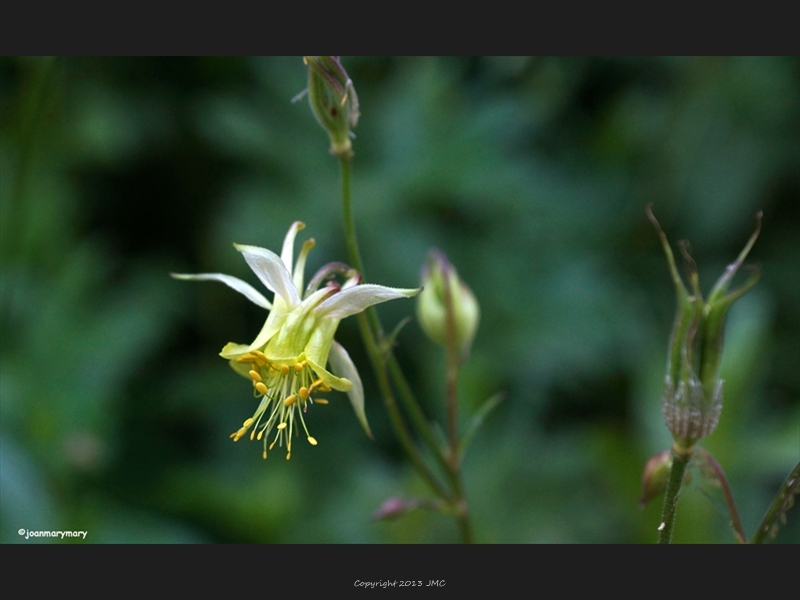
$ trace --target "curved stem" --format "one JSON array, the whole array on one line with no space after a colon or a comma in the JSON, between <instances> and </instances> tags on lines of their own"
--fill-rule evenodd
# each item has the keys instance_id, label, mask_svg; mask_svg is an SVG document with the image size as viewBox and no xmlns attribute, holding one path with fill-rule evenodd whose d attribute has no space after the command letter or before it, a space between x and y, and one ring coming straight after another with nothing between
<instances>
[{"instance_id":1,"label":"curved stem","mask_svg":"<svg viewBox=\"0 0 800 600\"><path fill-rule=\"evenodd\" d=\"M391 376L400 393L400 397L414 424L444 471L449 472L449 466L442 452L435 435L413 394L394 355L389 347L386 352L386 362ZM363 263L360 254L351 203L351 162L349 158L343 156L340 160L341 168L344 230L348 256L352 266L364 276ZM373 344L377 345L377 341L383 337L383 330L376 311L373 306L366 310L369 321L369 331L371 335ZM377 363L373 362L374 368L378 369ZM362 336L366 335L362 329Z\"/></svg>"},{"instance_id":2,"label":"curved stem","mask_svg":"<svg viewBox=\"0 0 800 600\"><path fill-rule=\"evenodd\" d=\"M465 544L471 543L473 539L468 510L458 469L458 448L457 431L454 427L456 414L448 407L451 453L450 461L445 455L419 405L391 349L381 349L377 342L383 338L383 330L376 310L372 307L358 315L359 327L381 390L396 435L415 468L428 483L436 494L451 504ZM364 276L364 270L357 239L351 201L351 163L349 157L340 157L345 241L351 265ZM445 489L424 461L413 443L398 408L389 379L390 375L400 394L403 404L417 429L450 482L453 491ZM448 373L448 388L450 378Z\"/></svg>"},{"instance_id":3,"label":"curved stem","mask_svg":"<svg viewBox=\"0 0 800 600\"><path fill-rule=\"evenodd\" d=\"M365 312L358 315L359 328L374 370L395 433L409 459L420 474L441 498L450 499L451 495L441 484L425 463L412 441L407 428L398 409L394 394L387 376L386 365L377 341L383 333L375 310L371 307ZM351 202L351 162L349 157L340 157L344 230L348 255L352 266L363 275L364 271L357 240Z\"/></svg>"},{"instance_id":4,"label":"curved stem","mask_svg":"<svg viewBox=\"0 0 800 600\"><path fill-rule=\"evenodd\" d=\"M729 483L722 468L719 464L707 450L699 448L708 465L711 467L720 483L728 506L736 536L738 543L747 544L747 537L744 531Z\"/></svg>"},{"instance_id":5,"label":"curved stem","mask_svg":"<svg viewBox=\"0 0 800 600\"><path fill-rule=\"evenodd\" d=\"M376 370L387 366L391 377L400 394L400 398L412 421L430 450L435 457L439 465L453 484L455 480L449 464L427 419L421 409L390 347L385 354L385 363L381 362L382 367L373 361L373 365ZM340 160L342 180L342 192L344 227L346 245L351 265L364 276L363 263L360 254L351 203L351 162L349 158L343 156ZM373 344L377 345L377 341L383 337L383 330L375 308L371 307L366 311L369 321L369 331L371 335ZM362 336L366 342L366 335L362 328Z\"/></svg>"},{"instance_id":6,"label":"curved stem","mask_svg":"<svg viewBox=\"0 0 800 600\"><path fill-rule=\"evenodd\" d=\"M672 450L673 458L673 462L666 489L662 514L662 521L659 527L659 533L658 544L667 544L671 543L672 533L679 494L682 484L685 471L691 457L691 453L676 452L674 445Z\"/></svg>"},{"instance_id":7,"label":"curved stem","mask_svg":"<svg viewBox=\"0 0 800 600\"><path fill-rule=\"evenodd\" d=\"M395 433L409 459L419 473L437 494L444 499L451 500L451 495L441 484L425 463L412 441L398 409L391 386L390 386L379 350L371 332L365 313L360 313L357 317L362 336L376 376Z\"/></svg>"},{"instance_id":8,"label":"curved stem","mask_svg":"<svg viewBox=\"0 0 800 600\"><path fill-rule=\"evenodd\" d=\"M436 459L439 466L450 481L451 485L456 486L457 474L453 472L450 463L426 417L422 411L408 382L398 362L390 349L386 357L389 372L393 382L399 393L402 402L412 421Z\"/></svg>"}]
</instances>

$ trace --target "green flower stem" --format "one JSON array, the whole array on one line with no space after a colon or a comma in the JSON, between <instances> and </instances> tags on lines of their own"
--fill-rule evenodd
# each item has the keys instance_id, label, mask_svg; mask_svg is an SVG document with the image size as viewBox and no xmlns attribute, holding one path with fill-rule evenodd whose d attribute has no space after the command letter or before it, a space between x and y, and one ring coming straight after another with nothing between
<instances>
[{"instance_id":1,"label":"green flower stem","mask_svg":"<svg viewBox=\"0 0 800 600\"><path fill-rule=\"evenodd\" d=\"M352 212L351 195L351 160L346 157L340 158L341 174L344 230L347 249L351 266L363 274L363 265L360 254L355 228L355 223Z\"/></svg>"},{"instance_id":2,"label":"green flower stem","mask_svg":"<svg viewBox=\"0 0 800 600\"><path fill-rule=\"evenodd\" d=\"M445 317L446 391L447 398L446 402L448 421L448 435L450 446L450 458L453 470L457 471L459 467L459 444L457 418L458 406L458 397L457 386L459 370L459 354L456 340L455 323L452 291L450 285L451 281L449 276L444 276L443 281L445 312Z\"/></svg>"},{"instance_id":3,"label":"green flower stem","mask_svg":"<svg viewBox=\"0 0 800 600\"><path fill-rule=\"evenodd\" d=\"M450 461L455 495L458 501L456 517L459 523L465 543L471 543L473 538L468 509L460 474L460 455L458 425L458 380L460 360L459 349L456 337L454 308L450 276L444 276L443 280L446 321L446 374L448 429L448 434L450 445Z\"/></svg>"},{"instance_id":4,"label":"green flower stem","mask_svg":"<svg viewBox=\"0 0 800 600\"><path fill-rule=\"evenodd\" d=\"M451 495L439 482L424 462L418 451L412 442L406 426L399 412L386 371L386 361L376 341L382 336L382 329L376 311L372 307L357 316L361 333L376 375L396 435L412 463L440 497L450 500ZM351 160L346 156L340 158L342 186L343 214L345 238L349 259L353 267L363 275L364 271L357 240L351 202ZM438 445L434 445L434 455L440 454ZM394 356L388 351L388 355L395 364ZM418 415L411 410L412 418ZM408 400L408 394L404 394L404 399ZM430 431L430 439L435 439ZM421 415L421 410L417 412ZM427 422L423 420L427 427Z\"/></svg>"},{"instance_id":5,"label":"green flower stem","mask_svg":"<svg viewBox=\"0 0 800 600\"><path fill-rule=\"evenodd\" d=\"M683 481L684 474L689 461L691 457L691 451L687 452L677 452L673 444L672 452L673 458L673 462L669 477L665 494L664 503L658 541L659 544L667 544L671 543L672 533L679 494Z\"/></svg>"},{"instance_id":6,"label":"green flower stem","mask_svg":"<svg viewBox=\"0 0 800 600\"><path fill-rule=\"evenodd\" d=\"M721 483L723 492L728 506L732 521L731 521L738 543L747 544L747 537L744 531L729 483L722 468L709 452L703 448L699 448L707 463L714 471L717 478Z\"/></svg>"},{"instance_id":7,"label":"green flower stem","mask_svg":"<svg viewBox=\"0 0 800 600\"><path fill-rule=\"evenodd\" d=\"M375 370L384 369L388 366L390 374L399 392L404 406L417 429L449 479L454 483L455 475L450 471L450 466L442 452L437 439L408 384L392 351L389 347L382 358L378 349L379 362L372 361ZM342 188L344 228L349 259L353 267L363 275L364 271L363 264L360 256L351 205L351 163L349 158L343 156L340 160L342 176ZM372 338L372 343L377 349L377 341L383 338L383 331L377 313L373 306L366 311L370 326L367 330ZM366 335L362 328L362 336Z\"/></svg>"},{"instance_id":8,"label":"green flower stem","mask_svg":"<svg viewBox=\"0 0 800 600\"><path fill-rule=\"evenodd\" d=\"M750 543L755 544L762 544L773 531L776 526L776 521L782 517L784 518L785 512L791 508L794 502L794 496L800 493L800 461L786 479L764 517L755 534Z\"/></svg>"},{"instance_id":9,"label":"green flower stem","mask_svg":"<svg viewBox=\"0 0 800 600\"><path fill-rule=\"evenodd\" d=\"M440 466L454 485L457 477L452 471L450 465L439 446L439 442L406 380L394 354L389 347L386 351L385 363L394 382L400 393L400 398L411 419ZM363 275L364 267L358 245L352 207L350 189L350 157L341 157L339 162L341 166L342 178L342 210L344 218L344 232L348 257L353 268ZM374 307L370 307L366 312L369 319L370 331L373 338L373 343L383 337L383 331L377 312ZM373 360L373 365L377 371L379 363Z\"/></svg>"},{"instance_id":10,"label":"green flower stem","mask_svg":"<svg viewBox=\"0 0 800 600\"><path fill-rule=\"evenodd\" d=\"M404 407L427 444L436 458L439 465L454 486L457 478L451 466L441 448L438 440L422 411L409 384L406 379L399 364L391 351L386 358L387 364L391 378L398 391Z\"/></svg>"},{"instance_id":11,"label":"green flower stem","mask_svg":"<svg viewBox=\"0 0 800 600\"><path fill-rule=\"evenodd\" d=\"M455 445L451 442L452 461L447 459L433 431L423 413L391 349L380 349L377 340L383 339L383 331L375 307L370 307L367 311L358 315L359 326L396 434L413 465L429 484L436 494L451 503L465 543L472 543L473 537L458 469L457 428L455 432ZM363 275L364 271L357 240L351 201L351 157L340 156L345 241L351 265ZM406 426L399 412L387 374L387 370L399 392L403 404L417 429L449 480L453 491L446 490L425 463L411 440ZM455 422L456 414L449 420Z\"/></svg>"},{"instance_id":12,"label":"green flower stem","mask_svg":"<svg viewBox=\"0 0 800 600\"><path fill-rule=\"evenodd\" d=\"M359 327L376 374L378 382L394 431L407 455L417 471L440 497L447 500L451 500L452 496L441 484L425 463L412 441L398 409L391 386L388 379L381 355L371 331L369 323L364 313L358 313L357 318Z\"/></svg>"}]
</instances>

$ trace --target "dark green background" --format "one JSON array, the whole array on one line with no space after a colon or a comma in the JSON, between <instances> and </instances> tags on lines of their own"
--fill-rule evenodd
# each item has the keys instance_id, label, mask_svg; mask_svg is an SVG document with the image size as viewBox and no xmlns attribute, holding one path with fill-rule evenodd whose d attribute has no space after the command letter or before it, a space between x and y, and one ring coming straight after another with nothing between
<instances>
[{"instance_id":1,"label":"dark green background","mask_svg":"<svg viewBox=\"0 0 800 600\"><path fill-rule=\"evenodd\" d=\"M749 536L800 454L800 62L797 58L343 58L360 98L362 115L355 142L354 207L369 281L413 288L429 248L444 250L481 302L482 322L460 384L464 420L490 395L503 390L506 399L481 430L465 457L464 475L479 542L654 542L661 500L640 511L637 504L644 461L670 444L659 401L675 299L662 249L644 211L650 201L670 240L690 239L705 292L742 248L763 209L763 232L748 261L762 267L763 279L730 313L723 368L725 402L719 429L703 443L727 470ZM250 342L262 325L265 313L222 284L174 282L168 272L224 272L258 284L231 242L278 248L291 221L301 219L317 242L308 269L344 258L337 164L305 101L289 102L306 84L301 58L58 58L0 58L1 377L0 542L22 542L17 529L88 530L87 542L450 542L459 538L452 519L422 510L388 524L369 517L390 496L428 497L395 442L352 318L343 322L337 335L361 368L375 442L366 439L343 394L307 413L318 447L298 443L289 463L278 454L262 462L259 445L227 438L255 408L249 387L216 355L226 342ZM675 533L677 542L732 542L721 493L696 473L681 497ZM443 357L413 322L400 333L397 352L431 418L443 419ZM379 308L387 328L414 312L413 301L395 301ZM792 512L777 541L799 541L800 519Z\"/></svg>"}]
</instances>

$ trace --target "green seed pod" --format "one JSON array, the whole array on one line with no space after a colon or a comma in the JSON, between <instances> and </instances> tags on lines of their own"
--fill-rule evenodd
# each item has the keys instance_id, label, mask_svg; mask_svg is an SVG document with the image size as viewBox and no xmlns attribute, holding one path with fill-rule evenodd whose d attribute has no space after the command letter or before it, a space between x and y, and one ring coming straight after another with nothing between
<instances>
[{"instance_id":1,"label":"green seed pod","mask_svg":"<svg viewBox=\"0 0 800 600\"><path fill-rule=\"evenodd\" d=\"M697 268L684 243L681 248L690 272L691 294L684 284L678 272L672 251L666 236L648 206L647 215L658 231L676 290L678 305L670 341L662 403L662 409L666 423L673 435L676 450L689 455L696 441L711 434L717 426L723 403L723 381L719 376L723 348L725 319L732 304L756 284L761 275L755 270L741 287L728 293L731 282L759 235L761 222L761 213L757 213L757 226L737 260L730 264L715 285L705 302L700 291Z\"/></svg>"}]
</instances>

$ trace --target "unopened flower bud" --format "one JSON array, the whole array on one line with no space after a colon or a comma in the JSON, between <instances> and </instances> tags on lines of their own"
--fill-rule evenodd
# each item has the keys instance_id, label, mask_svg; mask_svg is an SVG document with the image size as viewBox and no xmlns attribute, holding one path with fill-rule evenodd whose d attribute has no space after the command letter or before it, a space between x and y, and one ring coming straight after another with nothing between
<instances>
[{"instance_id":1,"label":"unopened flower bud","mask_svg":"<svg viewBox=\"0 0 800 600\"><path fill-rule=\"evenodd\" d=\"M430 339L442 345L446 345L448 331L447 314L448 294L453 313L453 331L455 344L463 359L468 356L480 319L480 312L478 302L469 287L460 279L456 270L444 254L438 251L432 251L422 273L422 284L424 288L419 297L417 305L417 313L421 326Z\"/></svg>"},{"instance_id":2,"label":"unopened flower bud","mask_svg":"<svg viewBox=\"0 0 800 600\"><path fill-rule=\"evenodd\" d=\"M420 508L424 508L432 510L442 511L444 507L440 501L425 499L391 497L385 501L383 505L378 510L373 513L372 518L375 520L389 520L397 518L413 510Z\"/></svg>"},{"instance_id":3,"label":"unopened flower bud","mask_svg":"<svg viewBox=\"0 0 800 600\"><path fill-rule=\"evenodd\" d=\"M642 481L642 494L639 502L642 509L652 500L660 495L665 491L669 475L672 465L672 455L670 450L665 450L651 457L646 464L643 472Z\"/></svg>"},{"instance_id":4,"label":"unopened flower bud","mask_svg":"<svg viewBox=\"0 0 800 600\"><path fill-rule=\"evenodd\" d=\"M673 435L676 451L690 454L696 441L711 434L717 426L723 403L723 380L719 377L727 312L735 301L755 285L761 274L755 270L743 285L732 292L727 292L731 282L760 233L761 213L757 215L757 226L737 260L730 264L714 286L707 300L702 297L696 265L690 255L686 243L681 248L690 272L691 294L684 284L678 272L671 248L664 233L648 206L648 216L658 231L677 293L678 306L670 341L662 404L662 409L666 423Z\"/></svg>"},{"instance_id":5,"label":"unopened flower bud","mask_svg":"<svg viewBox=\"0 0 800 600\"><path fill-rule=\"evenodd\" d=\"M372 518L375 520L381 520L397 518L405 513L418 507L418 501L411 499L412 500L395 497L393 497L386 500L382 506L378 510L373 513Z\"/></svg>"},{"instance_id":6,"label":"unopened flower bud","mask_svg":"<svg viewBox=\"0 0 800 600\"><path fill-rule=\"evenodd\" d=\"M338 157L352 157L351 129L357 125L359 114L358 99L351 80L336 56L307 56L302 58L309 68L308 96L312 110L319 123L329 134L331 141L331 153Z\"/></svg>"}]
</instances>

